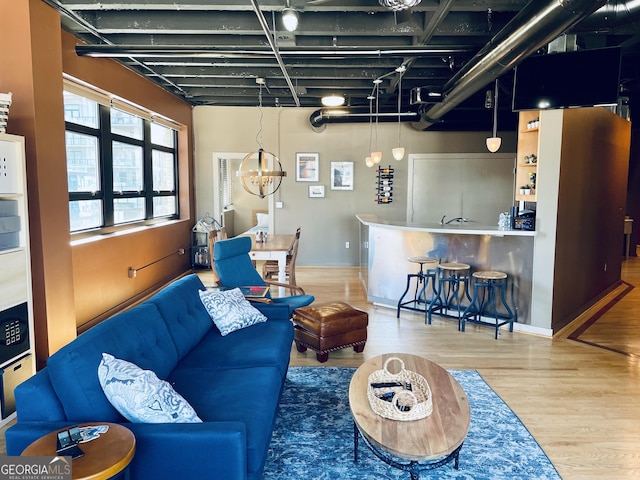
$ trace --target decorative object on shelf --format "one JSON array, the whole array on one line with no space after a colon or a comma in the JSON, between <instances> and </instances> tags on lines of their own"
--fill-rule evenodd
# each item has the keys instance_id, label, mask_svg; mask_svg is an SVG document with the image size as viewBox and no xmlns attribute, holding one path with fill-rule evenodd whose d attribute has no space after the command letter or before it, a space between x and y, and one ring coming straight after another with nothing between
<instances>
[{"instance_id":1,"label":"decorative object on shelf","mask_svg":"<svg viewBox=\"0 0 640 480\"><path fill-rule=\"evenodd\" d=\"M519 192L519 193L523 195L527 195L531 194L531 189L530 185L527 184L520 187Z\"/></svg>"},{"instance_id":2,"label":"decorative object on shelf","mask_svg":"<svg viewBox=\"0 0 640 480\"><path fill-rule=\"evenodd\" d=\"M303 182L319 182L319 153L296 153L296 181Z\"/></svg>"},{"instance_id":3,"label":"decorative object on shelf","mask_svg":"<svg viewBox=\"0 0 640 480\"><path fill-rule=\"evenodd\" d=\"M392 202L393 192L393 184L394 170L390 166L386 168L378 168L377 171L376 203L381 204L387 204Z\"/></svg>"},{"instance_id":4,"label":"decorative object on shelf","mask_svg":"<svg viewBox=\"0 0 640 480\"><path fill-rule=\"evenodd\" d=\"M530 172L529 175L530 184L529 184L531 189L535 189L536 187L537 172Z\"/></svg>"},{"instance_id":5,"label":"decorative object on shelf","mask_svg":"<svg viewBox=\"0 0 640 480\"><path fill-rule=\"evenodd\" d=\"M415 372L406 369L403 360L397 357L390 357L385 362L382 370L375 371L368 376L367 396L372 410L378 415L391 420L406 421L418 420L429 416L433 410L433 403L431 391L428 383L424 377ZM389 369L389 365L392 361L400 363L400 369L398 373L392 373Z\"/></svg>"},{"instance_id":6,"label":"decorative object on shelf","mask_svg":"<svg viewBox=\"0 0 640 480\"><path fill-rule=\"evenodd\" d=\"M220 223L216 220L207 212L204 217L197 221L192 230L192 267L210 267L211 263L211 252L209 252L209 236L221 227ZM142 268L133 269L131 266L129 272L129 278L134 278L137 270Z\"/></svg>"},{"instance_id":7,"label":"decorative object on shelf","mask_svg":"<svg viewBox=\"0 0 640 480\"><path fill-rule=\"evenodd\" d=\"M331 162L331 190L354 190L354 171L353 162Z\"/></svg>"},{"instance_id":8,"label":"decorative object on shelf","mask_svg":"<svg viewBox=\"0 0 640 480\"><path fill-rule=\"evenodd\" d=\"M395 160L399 161L403 159L405 154L405 149L401 145L400 139L401 131L401 111L402 89L402 77L406 70L405 65L402 65L395 70L399 74L398 87L398 119L397 142L398 146L392 149L392 154Z\"/></svg>"},{"instance_id":9,"label":"decorative object on shelf","mask_svg":"<svg viewBox=\"0 0 640 480\"><path fill-rule=\"evenodd\" d=\"M6 132L6 127L8 122L9 108L12 102L12 93L10 92L8 93L0 93L0 132Z\"/></svg>"},{"instance_id":10,"label":"decorative object on shelf","mask_svg":"<svg viewBox=\"0 0 640 480\"><path fill-rule=\"evenodd\" d=\"M533 154L524 157L524 163L527 164L537 164L537 157L536 155L532 153Z\"/></svg>"},{"instance_id":11,"label":"decorative object on shelf","mask_svg":"<svg viewBox=\"0 0 640 480\"><path fill-rule=\"evenodd\" d=\"M498 151L501 145L501 138L497 136L497 121L498 99L498 81L496 78L495 85L493 103L493 124L492 137L486 138L486 144L487 148L490 152L494 153Z\"/></svg>"},{"instance_id":12,"label":"decorative object on shelf","mask_svg":"<svg viewBox=\"0 0 640 480\"><path fill-rule=\"evenodd\" d=\"M536 129L539 127L539 118L537 118L532 120L527 123L527 130Z\"/></svg>"},{"instance_id":13,"label":"decorative object on shelf","mask_svg":"<svg viewBox=\"0 0 640 480\"><path fill-rule=\"evenodd\" d=\"M282 182L282 178L286 176L286 172L282 170L281 163L275 155L269 152L264 151L262 144L262 121L263 117L262 106L262 88L265 83L265 78L257 78L255 82L259 84L259 107L260 117L259 130L256 136L256 140L260 149L256 152L252 152L245 156L236 174L241 180L243 188L250 194L263 198L268 195L274 194L279 188ZM248 165L250 160L257 161L257 170L250 169ZM270 164L273 169L269 169Z\"/></svg>"}]
</instances>

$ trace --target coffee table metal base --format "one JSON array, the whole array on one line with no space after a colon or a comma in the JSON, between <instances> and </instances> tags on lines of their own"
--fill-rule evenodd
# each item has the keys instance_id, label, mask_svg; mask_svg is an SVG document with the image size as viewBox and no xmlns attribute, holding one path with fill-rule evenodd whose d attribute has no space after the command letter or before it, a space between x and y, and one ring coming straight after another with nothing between
<instances>
[{"instance_id":1,"label":"coffee table metal base","mask_svg":"<svg viewBox=\"0 0 640 480\"><path fill-rule=\"evenodd\" d=\"M358 448L360 438L371 451L380 459L387 464L393 467L410 473L411 480L419 480L419 472L439 468L453 461L455 470L459 469L459 453L463 445L463 443L451 453L445 457L437 460L421 462L417 461L412 461L402 462L398 461L388 453L374 446L363 436L360 433L355 422L354 423L354 462L358 463Z\"/></svg>"}]
</instances>

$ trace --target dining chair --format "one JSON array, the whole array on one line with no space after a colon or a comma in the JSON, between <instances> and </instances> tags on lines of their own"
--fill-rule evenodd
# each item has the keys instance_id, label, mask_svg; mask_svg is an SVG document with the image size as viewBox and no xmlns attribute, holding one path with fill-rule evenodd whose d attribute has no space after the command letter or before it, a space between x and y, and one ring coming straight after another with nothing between
<instances>
[{"instance_id":1,"label":"dining chair","mask_svg":"<svg viewBox=\"0 0 640 480\"><path fill-rule=\"evenodd\" d=\"M263 279L253 265L249 254L252 243L250 238L246 236L240 236L234 238L216 241L213 247L213 261L218 285L231 288L243 286L282 286L289 290L290 296L272 298L269 293L266 300L270 303L288 306L290 316L295 309L309 305L315 300L314 296L306 294L302 288L294 285L278 282Z\"/></svg>"},{"instance_id":2,"label":"dining chair","mask_svg":"<svg viewBox=\"0 0 640 480\"><path fill-rule=\"evenodd\" d=\"M219 230L210 232L208 239L208 247L210 258L210 264L212 271L215 283L217 284L219 279L217 278L217 274L214 265L213 250L214 252L214 244L219 240L227 239L228 237L226 227L221 227Z\"/></svg>"},{"instance_id":3,"label":"dining chair","mask_svg":"<svg viewBox=\"0 0 640 480\"><path fill-rule=\"evenodd\" d=\"M295 272L295 264L297 256L301 229L298 227L296 231L295 238L291 250L287 256L285 271L287 283L297 286ZM264 262L262 270L263 278L271 280L278 280L279 274L279 266L277 261L273 260L268 260Z\"/></svg>"}]
</instances>

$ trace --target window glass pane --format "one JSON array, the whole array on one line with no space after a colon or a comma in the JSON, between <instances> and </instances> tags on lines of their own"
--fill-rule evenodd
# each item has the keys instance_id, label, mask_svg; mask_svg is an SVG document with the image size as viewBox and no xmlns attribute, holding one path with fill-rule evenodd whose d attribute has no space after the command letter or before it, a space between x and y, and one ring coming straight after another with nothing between
<instances>
[{"instance_id":1,"label":"window glass pane","mask_svg":"<svg viewBox=\"0 0 640 480\"><path fill-rule=\"evenodd\" d=\"M112 133L140 140L143 140L143 118L112 108L111 111L111 129Z\"/></svg>"},{"instance_id":2,"label":"window glass pane","mask_svg":"<svg viewBox=\"0 0 640 480\"><path fill-rule=\"evenodd\" d=\"M138 146L131 145L119 142L113 142L113 188L114 192L132 191L143 191L143 148Z\"/></svg>"},{"instance_id":3,"label":"window glass pane","mask_svg":"<svg viewBox=\"0 0 640 480\"><path fill-rule=\"evenodd\" d=\"M176 213L176 197L172 196L165 196L161 197L153 197L153 210L154 208L153 216L154 218L159 217L172 215Z\"/></svg>"},{"instance_id":4,"label":"window glass pane","mask_svg":"<svg viewBox=\"0 0 640 480\"><path fill-rule=\"evenodd\" d=\"M83 200L81 201L72 201L69 203L70 221L71 232L101 227L103 223L102 216L102 200Z\"/></svg>"},{"instance_id":5,"label":"window glass pane","mask_svg":"<svg viewBox=\"0 0 640 480\"><path fill-rule=\"evenodd\" d=\"M151 143L167 147L174 147L174 130L159 124L151 122Z\"/></svg>"},{"instance_id":6,"label":"window glass pane","mask_svg":"<svg viewBox=\"0 0 640 480\"><path fill-rule=\"evenodd\" d=\"M136 198L114 199L114 223L117 224L130 222L145 219L145 203L144 198Z\"/></svg>"},{"instance_id":7,"label":"window glass pane","mask_svg":"<svg viewBox=\"0 0 640 480\"><path fill-rule=\"evenodd\" d=\"M174 159L173 154L159 151L153 149L152 154L153 189L155 191L175 191L174 166Z\"/></svg>"},{"instance_id":8,"label":"window glass pane","mask_svg":"<svg viewBox=\"0 0 640 480\"><path fill-rule=\"evenodd\" d=\"M229 167L229 159L225 158L219 158L219 198L220 204L223 208L232 205L231 186L231 175Z\"/></svg>"},{"instance_id":9,"label":"window glass pane","mask_svg":"<svg viewBox=\"0 0 640 480\"><path fill-rule=\"evenodd\" d=\"M93 128L98 128L98 104L94 101L66 91L63 92L64 110L64 115L65 121L86 126Z\"/></svg>"},{"instance_id":10,"label":"window glass pane","mask_svg":"<svg viewBox=\"0 0 640 480\"><path fill-rule=\"evenodd\" d=\"M94 137L67 131L65 133L67 165L68 187L69 192L95 192L100 190L100 174L98 156L98 139Z\"/></svg>"}]
</instances>

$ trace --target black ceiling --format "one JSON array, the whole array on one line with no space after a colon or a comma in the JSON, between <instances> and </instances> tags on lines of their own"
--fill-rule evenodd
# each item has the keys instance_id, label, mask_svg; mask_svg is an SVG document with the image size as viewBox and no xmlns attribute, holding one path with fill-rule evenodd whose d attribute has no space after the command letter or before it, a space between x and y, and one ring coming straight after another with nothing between
<instances>
[{"instance_id":1,"label":"black ceiling","mask_svg":"<svg viewBox=\"0 0 640 480\"><path fill-rule=\"evenodd\" d=\"M381 107L396 105L397 79L395 69L401 65L408 67L402 81L403 104L409 104L409 90L415 87L439 90L530 2L523 0L424 0L410 10L395 13L375 0L252 0L225 1L217 0L44 0L60 11L63 26L88 45L79 54L112 57L194 105L253 106L258 104L259 88L258 77L266 81L262 90L263 105L321 107L320 98L329 93L344 93L350 106L368 106L374 78L384 77L379 93ZM580 48L587 49L623 44L622 84L631 95L638 90L640 37L640 2L628 0L611 2L571 27ZM456 107L449 116L484 110L485 90L493 87L488 83ZM299 12L299 28L293 33L284 31L280 14L287 4ZM501 75L502 99L508 99L511 94L512 69ZM509 109L509 100L501 100L501 108Z\"/></svg>"}]
</instances>

